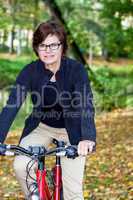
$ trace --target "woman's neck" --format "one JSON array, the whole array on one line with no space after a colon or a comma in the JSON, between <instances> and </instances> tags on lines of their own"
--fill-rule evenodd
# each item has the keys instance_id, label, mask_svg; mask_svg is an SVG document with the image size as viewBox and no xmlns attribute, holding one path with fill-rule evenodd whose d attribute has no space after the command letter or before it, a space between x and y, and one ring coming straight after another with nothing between
<instances>
[{"instance_id":1,"label":"woman's neck","mask_svg":"<svg viewBox=\"0 0 133 200\"><path fill-rule=\"evenodd\" d=\"M46 64L46 68L53 72L53 73L57 73L55 72L58 71L60 67L60 64L61 60L57 60L59 61L49 64Z\"/></svg>"}]
</instances>

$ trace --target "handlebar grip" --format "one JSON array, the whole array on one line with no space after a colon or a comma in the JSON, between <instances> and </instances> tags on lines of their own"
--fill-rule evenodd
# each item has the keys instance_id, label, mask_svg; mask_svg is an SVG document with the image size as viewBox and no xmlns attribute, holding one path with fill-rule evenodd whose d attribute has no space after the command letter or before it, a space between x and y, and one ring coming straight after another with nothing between
<instances>
[{"instance_id":1,"label":"handlebar grip","mask_svg":"<svg viewBox=\"0 0 133 200\"><path fill-rule=\"evenodd\" d=\"M66 154L67 158L70 158L74 159L78 156L77 147L75 146L68 146L66 149Z\"/></svg>"}]
</instances>

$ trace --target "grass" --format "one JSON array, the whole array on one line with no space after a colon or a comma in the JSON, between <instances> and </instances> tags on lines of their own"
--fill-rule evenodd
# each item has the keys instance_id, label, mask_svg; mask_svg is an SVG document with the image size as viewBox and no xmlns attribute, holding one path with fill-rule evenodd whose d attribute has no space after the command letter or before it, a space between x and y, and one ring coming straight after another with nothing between
<instances>
[{"instance_id":1,"label":"grass","mask_svg":"<svg viewBox=\"0 0 133 200\"><path fill-rule=\"evenodd\" d=\"M2 88L13 83L14 82L16 77L19 72L26 64L31 62L34 57L33 58L26 56L21 57L23 56L19 57L17 57L13 58L15 57L7 58L0 58L0 81L1 79L0 84L0 88Z\"/></svg>"},{"instance_id":2,"label":"grass","mask_svg":"<svg viewBox=\"0 0 133 200\"><path fill-rule=\"evenodd\" d=\"M1 58L1 57L5 57L3 56L4 55L0 56L0 87L1 90L5 89L8 86L13 84L17 76L17 75L26 64L31 62L34 58L34 56L25 56L17 57L13 55L7 59L7 55L6 58ZM11 127L11 130L15 130L19 128L23 128L24 124L24 122L26 118L31 112L32 108L31 104L30 97L28 96L25 103L24 104L17 115L14 122L13 123ZM9 97L7 97L0 101L0 111L2 110L4 103L5 105L6 99ZM7 91L4 92L7 93Z\"/></svg>"}]
</instances>

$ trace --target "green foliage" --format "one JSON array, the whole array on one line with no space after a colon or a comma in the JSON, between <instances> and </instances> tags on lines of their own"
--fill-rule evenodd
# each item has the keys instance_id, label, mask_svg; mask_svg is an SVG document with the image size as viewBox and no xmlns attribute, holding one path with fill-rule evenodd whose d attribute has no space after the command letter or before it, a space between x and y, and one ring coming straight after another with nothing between
<instances>
[{"instance_id":1,"label":"green foliage","mask_svg":"<svg viewBox=\"0 0 133 200\"><path fill-rule=\"evenodd\" d=\"M76 41L81 49L84 49L84 53L89 52L90 45L93 46L93 53L96 55L101 53L108 59L115 57L125 57L132 58L133 56L132 51L133 53L132 37L133 33L132 24L131 19L132 21L132 15L133 5L131 0L123 0L119 1L113 0L108 1L106 0L95 1L91 0L90 1L86 0L78 0L74 1L66 0L56 0L57 3L62 13L63 17L67 23L69 29L73 37ZM126 26L121 25L126 19Z\"/></svg>"},{"instance_id":2,"label":"green foliage","mask_svg":"<svg viewBox=\"0 0 133 200\"><path fill-rule=\"evenodd\" d=\"M7 52L7 47L5 50L5 46L9 47L8 48L8 52L12 53L17 52L18 56L26 51L23 51L23 47L29 50L29 46L31 46L31 37L32 31L36 28L38 24L45 20L49 19L49 14L47 10L45 8L43 1L39 0L28 0L30 1L24 0L20 0L4 1L0 0L0 46L1 50L0 51Z\"/></svg>"},{"instance_id":3,"label":"green foliage","mask_svg":"<svg viewBox=\"0 0 133 200\"><path fill-rule=\"evenodd\" d=\"M35 1L29 0L16 0L5 2L4 2L1 0L0 1L0 27L9 29L14 25L21 28L30 29L34 29L37 24L46 18L48 18L48 13L45 11L44 13L44 5L42 1L38 0L33 0Z\"/></svg>"},{"instance_id":4,"label":"green foliage","mask_svg":"<svg viewBox=\"0 0 133 200\"><path fill-rule=\"evenodd\" d=\"M100 1L103 6L99 16L104 28L105 36L105 40L104 44L108 50L108 56L111 57L132 57L132 55L133 47L129 41L131 40L132 36L131 36L133 32L131 23L129 18L132 18L132 15L133 5L131 0L123 0L119 1L113 0L108 1L104 0L100 0ZM125 19L126 21L126 25L125 28L122 24L124 21Z\"/></svg>"},{"instance_id":5,"label":"green foliage","mask_svg":"<svg viewBox=\"0 0 133 200\"><path fill-rule=\"evenodd\" d=\"M83 53L88 55L91 47L94 55L103 55L106 59L110 59L113 57L120 57L133 58L133 53L132 37L133 33L132 24L132 15L133 5L131 0L120 0L122 1L110 0L111 1L103 0L98 1L90 0L78 0L74 1L66 0L55 0L69 29L73 38L76 42ZM14 30L20 29L25 30L34 30L37 25L38 24L43 21L49 19L50 14L49 11L45 5L45 1L38 0L32 1L22 0L4 1L0 0L0 29L8 33ZM126 22L126 26L122 24ZM15 37L20 37L19 35Z\"/></svg>"},{"instance_id":6,"label":"green foliage","mask_svg":"<svg viewBox=\"0 0 133 200\"><path fill-rule=\"evenodd\" d=\"M18 74L25 65L31 62L32 59L34 59L34 57L31 53L31 55L27 56L16 57L15 60L11 58L9 59L0 59L0 87L1 91L0 92L3 96L3 100L1 101L0 102L0 111L1 111L3 107L6 102L7 97L8 98L10 86L14 83ZM28 96L24 104L17 115L17 116L11 128L12 130L16 129L21 128L24 126L24 121L31 111L32 107L31 100L30 101L30 96Z\"/></svg>"},{"instance_id":7,"label":"green foliage","mask_svg":"<svg viewBox=\"0 0 133 200\"><path fill-rule=\"evenodd\" d=\"M116 108L133 107L133 86L132 82L133 72L133 67L124 66L126 67L124 67L110 68L106 66L102 67L95 68L95 75L97 79L100 82L104 89L105 90L101 92L100 90L98 91L95 90L95 83L94 86L94 96L97 112L107 111L111 111L111 110Z\"/></svg>"},{"instance_id":8,"label":"green foliage","mask_svg":"<svg viewBox=\"0 0 133 200\"><path fill-rule=\"evenodd\" d=\"M2 88L14 83L15 80L17 75L21 69L33 59L34 59L34 56L31 54L28 55L30 56L25 56L21 57L17 56L15 60L9 59L0 59L0 88Z\"/></svg>"}]
</instances>

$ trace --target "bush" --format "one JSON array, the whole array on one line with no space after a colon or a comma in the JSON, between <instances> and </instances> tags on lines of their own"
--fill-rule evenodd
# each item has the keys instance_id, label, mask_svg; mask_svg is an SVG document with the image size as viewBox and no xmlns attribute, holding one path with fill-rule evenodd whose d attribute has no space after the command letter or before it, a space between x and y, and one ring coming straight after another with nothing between
<instances>
[{"instance_id":1,"label":"bush","mask_svg":"<svg viewBox=\"0 0 133 200\"><path fill-rule=\"evenodd\" d=\"M97 111L100 112L104 110L105 111L110 111L113 109L118 108L122 108L126 107L133 106L133 86L132 81L133 73L133 69L131 66L130 68L128 67L123 68L123 67L114 68L110 68L106 66L101 67L95 68L95 75L98 81L100 82L104 89L102 92L100 90L96 90L95 88L95 84L93 84L94 86L94 92L96 108Z\"/></svg>"},{"instance_id":2,"label":"bush","mask_svg":"<svg viewBox=\"0 0 133 200\"><path fill-rule=\"evenodd\" d=\"M32 60L31 56L27 57L23 56L25 57L16 57L16 59L15 60L7 59L1 59L0 62L0 88L2 88L14 83L15 79L16 79L17 75L22 68Z\"/></svg>"}]
</instances>

